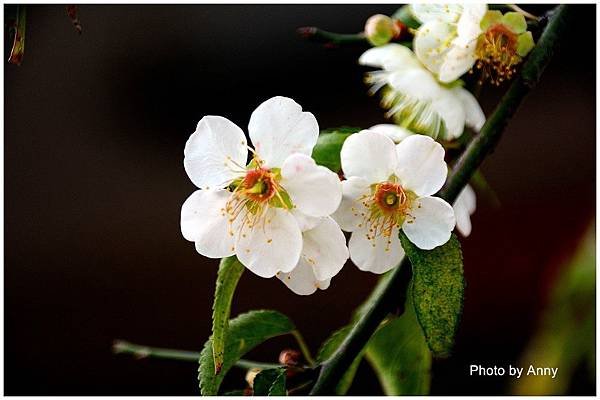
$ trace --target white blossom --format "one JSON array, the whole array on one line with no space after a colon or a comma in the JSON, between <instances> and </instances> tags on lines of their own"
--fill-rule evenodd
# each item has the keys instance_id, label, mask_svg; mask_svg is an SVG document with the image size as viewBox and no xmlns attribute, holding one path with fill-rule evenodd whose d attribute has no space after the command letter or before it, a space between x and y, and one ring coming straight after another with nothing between
<instances>
[{"instance_id":1,"label":"white blossom","mask_svg":"<svg viewBox=\"0 0 600 400\"><path fill-rule=\"evenodd\" d=\"M382 69L367 74L367 82L372 84L371 92L383 89L383 106L389 109L388 114L393 117L398 124L415 132L442 139L451 140L461 136L466 125L478 132L485 122L485 116L475 97L458 83L451 85L440 84L432 73L420 62L412 51L406 47L399 44L388 44L383 46L371 48L361 55L359 59L359 64Z\"/></svg>"},{"instance_id":2,"label":"white blossom","mask_svg":"<svg viewBox=\"0 0 600 400\"><path fill-rule=\"evenodd\" d=\"M377 132L366 130L350 136L344 143L341 153L342 168L347 179L343 183L343 197L340 207L333 216L344 231L352 232L349 244L350 257L359 269L376 273L383 273L396 266L405 255L398 236L401 229L416 246L422 249L430 250L447 242L455 225L454 211L448 203L437 197L432 197L443 185L447 176L447 167L444 161L444 148L431 138L423 135L410 135L396 145L389 137Z\"/></svg>"},{"instance_id":3,"label":"white blossom","mask_svg":"<svg viewBox=\"0 0 600 400\"><path fill-rule=\"evenodd\" d=\"M318 279L328 280L340 270L346 260L343 249L336 247L335 255L329 257L319 256L328 251L311 238L325 228L332 238L343 234L326 218L336 210L341 200L341 183L337 175L316 163L310 155L320 133L316 118L291 99L283 97L274 97L261 104L251 115L248 129L253 145L251 161L247 164L249 148L243 130L226 118L215 116L204 116L186 143L184 165L187 174L198 189L184 202L181 212L181 231L186 239L194 242L198 253L211 258L220 258L235 255L243 265L261 277L272 277L279 273L289 273L307 262L318 272ZM308 231L307 223L316 219L321 224Z\"/></svg>"}]
</instances>

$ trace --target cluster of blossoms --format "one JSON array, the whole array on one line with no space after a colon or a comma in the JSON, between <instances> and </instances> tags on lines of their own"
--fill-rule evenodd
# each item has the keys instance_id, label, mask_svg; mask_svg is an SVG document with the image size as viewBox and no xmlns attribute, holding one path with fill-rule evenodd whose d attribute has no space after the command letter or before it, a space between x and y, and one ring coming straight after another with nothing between
<instances>
[{"instance_id":1,"label":"cluster of blossoms","mask_svg":"<svg viewBox=\"0 0 600 400\"><path fill-rule=\"evenodd\" d=\"M211 258L221 258L235 255L244 266L262 278L276 277L297 294L307 295L327 287L349 258L360 270L383 273L397 266L405 255L398 236L401 230L419 248L429 250L447 243L455 227L464 237L471 233L470 215L475 211L475 191L467 184L452 206L435 195L445 183L448 172L443 144L459 138L467 127L478 132L485 122L485 116L475 97L464 87L459 77L476 67L495 84L510 78L519 62L533 48L533 41L522 14L487 10L487 5L411 5L412 15L422 24L414 32L413 49L389 41L398 37L405 27L380 14L369 19L365 32L373 47L360 55L359 64L379 69L366 75L372 92L382 91L382 103L396 124L380 124L353 134L345 140L340 153L343 180L335 173L315 163L311 156L320 132L316 118L290 98L274 97L261 104L251 115L247 133L254 147L250 148L243 130L224 117L204 116L186 144L184 164L188 176L199 189L186 200L181 210L181 227L184 238L194 242L198 253ZM343 230L351 233L347 244Z\"/></svg>"}]
</instances>

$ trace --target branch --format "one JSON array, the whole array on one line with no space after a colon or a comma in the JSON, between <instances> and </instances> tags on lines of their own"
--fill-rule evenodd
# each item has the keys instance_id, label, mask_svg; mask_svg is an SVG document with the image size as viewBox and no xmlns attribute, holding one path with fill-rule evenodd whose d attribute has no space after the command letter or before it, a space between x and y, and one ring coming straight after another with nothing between
<instances>
[{"instance_id":1,"label":"branch","mask_svg":"<svg viewBox=\"0 0 600 400\"><path fill-rule=\"evenodd\" d=\"M365 36L362 32L355 34L343 34L325 31L315 27L302 27L297 29L297 33L302 37L311 41L323 43L327 46L334 46L342 44L355 43L362 43L367 44Z\"/></svg>"},{"instance_id":2,"label":"branch","mask_svg":"<svg viewBox=\"0 0 600 400\"><path fill-rule=\"evenodd\" d=\"M539 40L537 46L533 49L518 78L514 81L494 112L486 122L479 135L473 139L457 163L445 189L440 193L441 197L452 204L460 192L483 161L494 149L508 121L513 115L527 93L534 87L551 58L560 35L565 25L565 20L569 7L561 4L553 10L547 26ZM407 289L412 273L410 263L406 257L400 266L391 271L390 279L383 286L379 296L352 329L346 338L331 358L322 364L318 379L310 395L333 395L337 384L354 359L364 347L381 322L391 310L392 305L404 304Z\"/></svg>"},{"instance_id":3,"label":"branch","mask_svg":"<svg viewBox=\"0 0 600 400\"><path fill-rule=\"evenodd\" d=\"M121 340L115 340L112 347L115 354L130 354L138 359L147 358L154 358L176 360L183 361L198 362L200 356L199 352L162 348L152 347L140 345ZM280 364L269 363L265 363L242 359L241 359L236 362L235 366L244 369L249 369L253 368L266 369L282 367Z\"/></svg>"}]
</instances>

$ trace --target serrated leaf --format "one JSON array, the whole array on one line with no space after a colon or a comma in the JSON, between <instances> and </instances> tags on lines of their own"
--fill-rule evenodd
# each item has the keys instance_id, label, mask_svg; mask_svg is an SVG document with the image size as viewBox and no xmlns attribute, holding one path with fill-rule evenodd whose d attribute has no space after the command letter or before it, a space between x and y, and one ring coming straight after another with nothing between
<instances>
[{"instance_id":1,"label":"serrated leaf","mask_svg":"<svg viewBox=\"0 0 600 400\"><path fill-rule=\"evenodd\" d=\"M425 395L429 393L431 377L430 373L431 363L431 356L423 333L416 318L412 304L407 304L403 315L388 322L381 326L369 341L366 350L365 356L373 368L381 384L385 394L390 396L411 395ZM407 303L411 302L407 298Z\"/></svg>"},{"instance_id":2,"label":"serrated leaf","mask_svg":"<svg viewBox=\"0 0 600 400\"><path fill-rule=\"evenodd\" d=\"M222 367L224 356L226 338L232 300L235 289L240 278L245 268L234 255L221 260L218 273L213 308L212 323L212 348L215 374L219 374Z\"/></svg>"},{"instance_id":3,"label":"serrated leaf","mask_svg":"<svg viewBox=\"0 0 600 400\"><path fill-rule=\"evenodd\" d=\"M333 333L322 345L317 355L317 363L321 363L327 360L337 350L352 328L352 325L347 325ZM343 376L336 388L336 395L345 395L351 386L354 378L364 354L363 350L355 359Z\"/></svg>"},{"instance_id":4,"label":"serrated leaf","mask_svg":"<svg viewBox=\"0 0 600 400\"><path fill-rule=\"evenodd\" d=\"M459 241L454 233L447 243L432 250L422 250L417 247L401 232L400 237L404 250L411 262L413 269L412 298L416 315L425 335L429 347L436 358L448 356L452 348L462 312L465 282L463 272L462 254Z\"/></svg>"},{"instance_id":5,"label":"serrated leaf","mask_svg":"<svg viewBox=\"0 0 600 400\"><path fill-rule=\"evenodd\" d=\"M248 352L258 345L270 338L291 333L295 328L293 323L284 315L275 311L267 310L258 310L243 314L229 321L228 333L226 338L225 351L221 372L217 375L215 372L212 348L212 338L206 342L200 356L200 362L198 378L202 395L216 395L225 375L234 364Z\"/></svg>"},{"instance_id":6,"label":"serrated leaf","mask_svg":"<svg viewBox=\"0 0 600 400\"><path fill-rule=\"evenodd\" d=\"M312 156L316 163L325 167L338 174L341 170L340 152L343 144L347 137L354 133L360 131L360 128L345 127L341 127L322 131L319 137L316 145L313 150Z\"/></svg>"},{"instance_id":7,"label":"serrated leaf","mask_svg":"<svg viewBox=\"0 0 600 400\"><path fill-rule=\"evenodd\" d=\"M253 394L256 396L287 396L286 387L286 372L285 368L274 368L270 369L264 370L257 374L254 379L253 388Z\"/></svg>"},{"instance_id":8,"label":"serrated leaf","mask_svg":"<svg viewBox=\"0 0 600 400\"><path fill-rule=\"evenodd\" d=\"M414 29L419 28L420 24L414 17L410 9L410 5L404 5L394 12L391 18L398 20L408 27Z\"/></svg>"}]
</instances>

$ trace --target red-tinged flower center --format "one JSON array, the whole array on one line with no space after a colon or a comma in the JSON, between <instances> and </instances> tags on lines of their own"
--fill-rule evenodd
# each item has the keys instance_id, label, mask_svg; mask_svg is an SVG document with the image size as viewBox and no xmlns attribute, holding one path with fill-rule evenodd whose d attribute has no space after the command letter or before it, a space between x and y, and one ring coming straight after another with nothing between
<instances>
[{"instance_id":1,"label":"red-tinged flower center","mask_svg":"<svg viewBox=\"0 0 600 400\"><path fill-rule=\"evenodd\" d=\"M365 210L359 214L364 218L358 227L367 229L366 235L367 239L373 242L372 245L376 247L375 240L377 237L382 235L387 238L386 251L389 251L389 246L391 243L391 235L396 227L401 227L409 213L412 201L417 197L413 193L405 189L398 183L392 181L388 181L372 185L370 194L365 195L359 199ZM359 216L358 210L354 209L355 216Z\"/></svg>"},{"instance_id":2,"label":"red-tinged flower center","mask_svg":"<svg viewBox=\"0 0 600 400\"><path fill-rule=\"evenodd\" d=\"M521 57L517 53L517 43L518 37L510 28L502 24L494 24L478 39L476 51L477 62L476 67L484 72L481 80L489 79L492 84L499 85L504 81L511 79L516 70L516 65L521 62Z\"/></svg>"},{"instance_id":3,"label":"red-tinged flower center","mask_svg":"<svg viewBox=\"0 0 600 400\"><path fill-rule=\"evenodd\" d=\"M253 201L260 203L268 202L276 193L277 183L274 175L269 169L263 168L256 168L248 171L241 184L241 191L247 197Z\"/></svg>"},{"instance_id":4,"label":"red-tinged flower center","mask_svg":"<svg viewBox=\"0 0 600 400\"><path fill-rule=\"evenodd\" d=\"M290 196L280 184L281 178L280 170L276 168L271 169L263 167L263 163L256 157L248 167L244 177L237 180L231 184L232 193L222 213L228 216L230 227L229 233L233 236L236 231L243 236L245 229L252 229L260 223L263 227L271 221L265 217L267 210L271 207L289 209L293 208Z\"/></svg>"}]
</instances>

